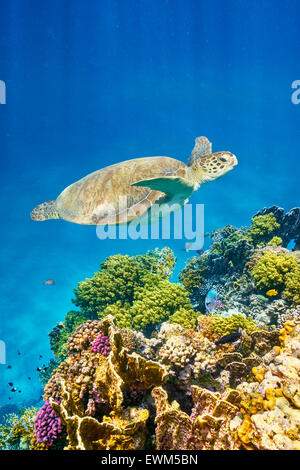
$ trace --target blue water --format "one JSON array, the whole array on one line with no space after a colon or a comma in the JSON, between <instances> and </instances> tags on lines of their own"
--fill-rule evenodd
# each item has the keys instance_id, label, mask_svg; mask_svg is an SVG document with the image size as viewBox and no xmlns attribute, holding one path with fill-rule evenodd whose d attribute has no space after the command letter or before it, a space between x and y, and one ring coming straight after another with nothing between
<instances>
[{"instance_id":1,"label":"blue water","mask_svg":"<svg viewBox=\"0 0 300 470\"><path fill-rule=\"evenodd\" d=\"M92 275L107 256L117 253L134 255L156 247L170 246L178 256L177 274L187 259L183 241L145 240L136 241L98 240L94 227L81 226L61 221L33 222L28 214L36 205L46 200L55 199L63 188L94 170L133 157L166 155L187 161L197 135L205 135L212 141L214 150L231 150L239 159L239 166L218 181L204 186L192 196L191 203L205 203L205 231L229 224L240 226L248 224L253 213L265 206L276 204L288 210L299 203L300 105L291 104L292 82L300 78L299 63L300 39L299 0L209 0L71 0L0 0L0 79L5 81L7 89L6 105L0 105L1 158L1 230L0 339L6 342L7 365L0 365L0 405L33 403L39 400L40 390L36 369L50 358L47 334L72 306L72 290L78 282ZM22 392L11 393L7 384L11 380ZM44 286L43 281L55 278L56 286Z\"/></svg>"}]
</instances>

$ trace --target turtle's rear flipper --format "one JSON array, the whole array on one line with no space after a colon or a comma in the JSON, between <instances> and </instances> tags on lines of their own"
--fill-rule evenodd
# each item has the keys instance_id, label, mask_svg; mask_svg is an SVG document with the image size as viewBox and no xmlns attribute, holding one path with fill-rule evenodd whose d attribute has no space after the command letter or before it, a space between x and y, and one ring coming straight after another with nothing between
<instances>
[{"instance_id":1,"label":"turtle's rear flipper","mask_svg":"<svg viewBox=\"0 0 300 470\"><path fill-rule=\"evenodd\" d=\"M160 191L164 193L171 198L178 194L184 194L186 198L191 195L194 189L193 185L189 185L183 178L171 176L168 177L151 178L139 181L131 184L131 186L139 186L148 187L153 190Z\"/></svg>"},{"instance_id":2,"label":"turtle's rear flipper","mask_svg":"<svg viewBox=\"0 0 300 470\"><path fill-rule=\"evenodd\" d=\"M42 221L50 219L60 219L60 217L57 211L56 206L56 201L47 201L37 206L30 214L32 220L35 220Z\"/></svg>"}]
</instances>

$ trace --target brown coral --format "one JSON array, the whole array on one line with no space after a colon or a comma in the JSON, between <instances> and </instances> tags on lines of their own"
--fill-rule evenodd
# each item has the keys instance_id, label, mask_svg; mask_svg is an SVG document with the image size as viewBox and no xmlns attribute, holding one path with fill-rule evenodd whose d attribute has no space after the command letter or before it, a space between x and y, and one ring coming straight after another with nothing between
<instances>
[{"instance_id":1,"label":"brown coral","mask_svg":"<svg viewBox=\"0 0 300 470\"><path fill-rule=\"evenodd\" d=\"M224 394L214 393L196 386L192 386L191 389L194 406L190 416L181 411L177 401L169 405L167 394L160 386L153 389L152 394L155 400L157 415L155 420L156 426L156 445L158 450L205 450L238 449L240 446L235 438L231 428L232 419L238 411L238 405L240 400L239 393L233 390L227 390Z\"/></svg>"}]
</instances>

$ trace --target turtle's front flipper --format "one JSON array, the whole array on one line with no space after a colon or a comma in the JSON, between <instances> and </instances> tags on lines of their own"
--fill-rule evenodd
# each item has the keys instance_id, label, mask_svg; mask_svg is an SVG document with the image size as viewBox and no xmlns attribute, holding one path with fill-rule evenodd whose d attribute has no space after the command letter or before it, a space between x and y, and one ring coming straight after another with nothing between
<instances>
[{"instance_id":1,"label":"turtle's front flipper","mask_svg":"<svg viewBox=\"0 0 300 470\"><path fill-rule=\"evenodd\" d=\"M60 219L60 217L56 208L56 201L47 201L39 205L30 213L31 219L35 220L42 221L50 219Z\"/></svg>"},{"instance_id":2,"label":"turtle's front flipper","mask_svg":"<svg viewBox=\"0 0 300 470\"><path fill-rule=\"evenodd\" d=\"M168 177L151 178L135 182L130 185L133 186L139 186L148 187L152 190L160 191L166 194L168 198L172 198L177 195L181 195L187 198L192 194L194 190L194 186L192 184L188 184L183 178L171 176Z\"/></svg>"},{"instance_id":3,"label":"turtle's front flipper","mask_svg":"<svg viewBox=\"0 0 300 470\"><path fill-rule=\"evenodd\" d=\"M195 162L196 161L200 159L204 156L209 155L212 153L212 144L206 137L202 136L201 137L197 137L195 140L195 145L189 160L188 165L188 166L192 166Z\"/></svg>"}]
</instances>

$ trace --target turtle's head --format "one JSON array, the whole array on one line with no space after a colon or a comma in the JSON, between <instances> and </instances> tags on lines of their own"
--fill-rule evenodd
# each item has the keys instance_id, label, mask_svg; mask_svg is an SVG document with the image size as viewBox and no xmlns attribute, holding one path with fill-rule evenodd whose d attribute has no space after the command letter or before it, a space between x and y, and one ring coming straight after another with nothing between
<instances>
[{"instance_id":1,"label":"turtle's head","mask_svg":"<svg viewBox=\"0 0 300 470\"><path fill-rule=\"evenodd\" d=\"M208 155L203 156L195 161L191 167L191 170L193 174L193 179L196 180L199 185L215 180L226 174L228 172L234 168L238 163L236 156L230 152L226 151L219 151L221 152L212 153Z\"/></svg>"}]
</instances>

